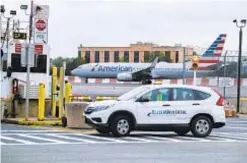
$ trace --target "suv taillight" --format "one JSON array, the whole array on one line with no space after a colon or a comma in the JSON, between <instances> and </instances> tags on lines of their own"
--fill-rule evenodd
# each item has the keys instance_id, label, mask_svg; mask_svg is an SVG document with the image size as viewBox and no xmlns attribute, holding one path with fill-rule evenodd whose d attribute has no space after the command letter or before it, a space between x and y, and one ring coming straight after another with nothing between
<instances>
[{"instance_id":1,"label":"suv taillight","mask_svg":"<svg viewBox=\"0 0 247 163\"><path fill-rule=\"evenodd\" d=\"M224 98L223 97L217 90L213 89L216 93L220 96L217 102L216 101L216 105L220 106L224 106Z\"/></svg>"}]
</instances>

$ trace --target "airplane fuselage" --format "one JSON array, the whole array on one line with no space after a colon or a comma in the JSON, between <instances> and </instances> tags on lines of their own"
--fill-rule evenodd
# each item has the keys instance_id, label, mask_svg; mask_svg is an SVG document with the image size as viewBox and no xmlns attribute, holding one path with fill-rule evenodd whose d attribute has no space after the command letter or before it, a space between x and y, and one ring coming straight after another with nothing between
<instances>
[{"instance_id":1,"label":"airplane fuselage","mask_svg":"<svg viewBox=\"0 0 247 163\"><path fill-rule=\"evenodd\" d=\"M144 69L150 66L150 63L89 63L91 64L86 64L79 67L73 71L73 74L80 77L87 78L116 78L119 73L132 73L139 70ZM167 78L171 79L175 78L192 77L193 77L193 71L189 69L191 68L191 62L185 63L185 70L183 67L183 63L174 63L160 62L156 64L155 68L151 70L151 75L153 79L158 78L164 79ZM208 71L204 70L202 71L198 71L197 74L198 77L202 76L213 71Z\"/></svg>"}]
</instances>

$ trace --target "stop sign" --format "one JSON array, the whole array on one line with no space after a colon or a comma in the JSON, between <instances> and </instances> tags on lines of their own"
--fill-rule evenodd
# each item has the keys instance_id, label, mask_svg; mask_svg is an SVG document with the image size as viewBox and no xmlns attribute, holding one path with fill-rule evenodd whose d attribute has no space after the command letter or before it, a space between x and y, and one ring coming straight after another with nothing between
<instances>
[{"instance_id":1,"label":"stop sign","mask_svg":"<svg viewBox=\"0 0 247 163\"><path fill-rule=\"evenodd\" d=\"M39 20L35 23L36 27L39 31L43 31L46 27L46 22L45 21L40 19L41 20Z\"/></svg>"}]
</instances>

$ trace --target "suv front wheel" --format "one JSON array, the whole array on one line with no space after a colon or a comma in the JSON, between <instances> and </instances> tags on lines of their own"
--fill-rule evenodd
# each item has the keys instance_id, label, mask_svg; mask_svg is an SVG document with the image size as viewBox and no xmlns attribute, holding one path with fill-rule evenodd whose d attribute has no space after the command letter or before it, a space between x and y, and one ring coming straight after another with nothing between
<instances>
[{"instance_id":1,"label":"suv front wheel","mask_svg":"<svg viewBox=\"0 0 247 163\"><path fill-rule=\"evenodd\" d=\"M117 115L112 121L110 125L111 127L112 134L117 137L124 136L128 135L130 133L131 129L131 122L129 117L127 116L121 115Z\"/></svg>"},{"instance_id":2,"label":"suv front wheel","mask_svg":"<svg viewBox=\"0 0 247 163\"><path fill-rule=\"evenodd\" d=\"M199 137L205 137L209 135L211 133L212 129L212 122L210 118L206 116L198 116L192 120L191 125L191 132L192 132L194 136Z\"/></svg>"}]
</instances>

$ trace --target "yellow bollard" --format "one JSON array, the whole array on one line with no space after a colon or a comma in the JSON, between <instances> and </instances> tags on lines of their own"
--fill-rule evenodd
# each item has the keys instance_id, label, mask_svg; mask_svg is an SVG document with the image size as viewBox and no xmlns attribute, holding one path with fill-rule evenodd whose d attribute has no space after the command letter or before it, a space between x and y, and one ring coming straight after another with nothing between
<instances>
[{"instance_id":1,"label":"yellow bollard","mask_svg":"<svg viewBox=\"0 0 247 163\"><path fill-rule=\"evenodd\" d=\"M52 116L55 117L56 115L56 94L57 80L57 69L58 68L54 67L52 69Z\"/></svg>"},{"instance_id":2,"label":"yellow bollard","mask_svg":"<svg viewBox=\"0 0 247 163\"><path fill-rule=\"evenodd\" d=\"M64 91L63 93L64 89L64 70L62 66L60 69L60 86L59 101L59 106L58 104L59 110L59 119L61 119L63 115L63 104L64 100L63 102L64 98Z\"/></svg>"},{"instance_id":3,"label":"yellow bollard","mask_svg":"<svg viewBox=\"0 0 247 163\"><path fill-rule=\"evenodd\" d=\"M71 102L71 98L72 92L71 94L72 90L72 87L70 83L67 83L65 86L65 102L68 103L66 102Z\"/></svg>"},{"instance_id":4,"label":"yellow bollard","mask_svg":"<svg viewBox=\"0 0 247 163\"><path fill-rule=\"evenodd\" d=\"M44 120L45 108L45 85L42 83L40 83L39 86L39 92L38 107L38 121L42 121Z\"/></svg>"}]
</instances>

